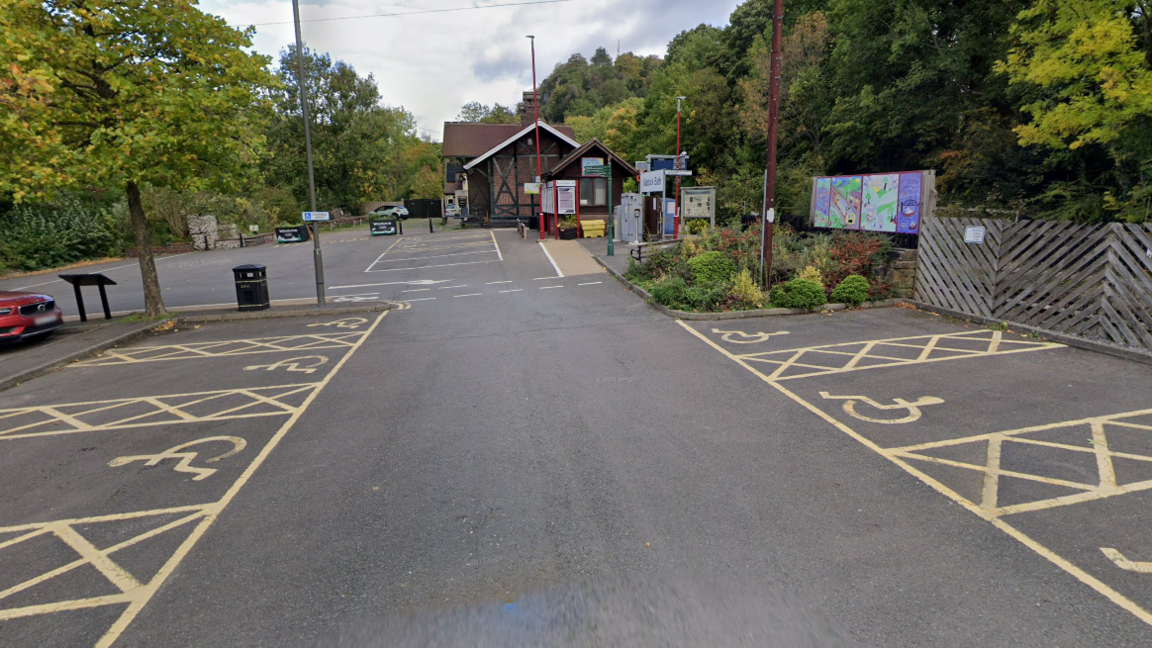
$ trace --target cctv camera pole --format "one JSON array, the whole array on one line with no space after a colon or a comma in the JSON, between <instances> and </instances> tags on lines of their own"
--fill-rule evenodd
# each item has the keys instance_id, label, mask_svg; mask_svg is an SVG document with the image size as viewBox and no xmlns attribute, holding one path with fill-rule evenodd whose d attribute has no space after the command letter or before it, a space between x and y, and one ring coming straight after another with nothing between
<instances>
[{"instance_id":1,"label":"cctv camera pole","mask_svg":"<svg viewBox=\"0 0 1152 648\"><path fill-rule=\"evenodd\" d=\"M293 8L295 33L297 52L298 81L304 127L309 185L310 209L313 213L317 211L313 162L307 94L307 83L304 71L303 53L298 0L293 0L292 4ZM317 306L325 306L325 286L322 251L321 251L318 226L314 220L311 224L314 247L314 262L317 297Z\"/></svg>"},{"instance_id":2,"label":"cctv camera pole","mask_svg":"<svg viewBox=\"0 0 1152 648\"><path fill-rule=\"evenodd\" d=\"M775 189L777 158L778 120L781 77L783 0L774 0L770 74L770 91L769 118L767 142L767 162L766 166L762 215L761 265L762 269L762 283L765 288L769 286L772 258L773 233L775 214Z\"/></svg>"},{"instance_id":3,"label":"cctv camera pole","mask_svg":"<svg viewBox=\"0 0 1152 648\"><path fill-rule=\"evenodd\" d=\"M687 97L682 96L676 97L677 103L677 138L676 153L677 157L675 166L676 170L683 170L681 166L682 157L681 144L681 101ZM679 200L680 196L680 176L677 174L675 184L675 205L673 238L677 240L680 236L681 220Z\"/></svg>"},{"instance_id":4,"label":"cctv camera pole","mask_svg":"<svg viewBox=\"0 0 1152 648\"><path fill-rule=\"evenodd\" d=\"M535 179L536 183L542 182L542 178L543 170L541 164L538 101L534 41L534 35L526 36L531 40L532 60L533 82L533 100L535 124L535 143L537 167L537 175ZM543 193L539 193L541 210L540 209L539 221L540 239L545 240L545 219L542 202Z\"/></svg>"}]
</instances>

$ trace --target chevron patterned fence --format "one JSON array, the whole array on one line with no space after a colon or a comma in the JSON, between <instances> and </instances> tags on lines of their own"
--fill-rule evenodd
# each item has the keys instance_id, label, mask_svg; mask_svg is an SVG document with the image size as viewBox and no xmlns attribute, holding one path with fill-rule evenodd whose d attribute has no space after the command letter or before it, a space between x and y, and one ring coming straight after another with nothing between
<instances>
[{"instance_id":1,"label":"chevron patterned fence","mask_svg":"<svg viewBox=\"0 0 1152 648\"><path fill-rule=\"evenodd\" d=\"M1152 225L1112 224L1100 226L1041 221L1016 222L970 218L929 218L922 223L915 297L926 304L974 315L1138 349L1152 350ZM965 243L965 231L973 227L986 228L984 244Z\"/></svg>"}]
</instances>

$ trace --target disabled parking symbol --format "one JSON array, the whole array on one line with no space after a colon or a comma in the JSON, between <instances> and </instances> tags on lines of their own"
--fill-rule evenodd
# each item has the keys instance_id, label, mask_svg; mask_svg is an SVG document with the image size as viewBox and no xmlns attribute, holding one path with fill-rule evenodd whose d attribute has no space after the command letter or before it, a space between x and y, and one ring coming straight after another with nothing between
<instances>
[{"instance_id":1,"label":"disabled parking symbol","mask_svg":"<svg viewBox=\"0 0 1152 648\"><path fill-rule=\"evenodd\" d=\"M862 421L880 424L904 424L918 421L923 415L921 408L928 406L943 404L944 400L937 397L925 396L911 402L901 398L893 398L893 404L884 404L863 396L835 396L825 392L820 392L820 396L826 400L841 400L846 401L843 405L844 411L851 416ZM907 414L901 418L891 419L876 418L863 415L856 411L857 403L862 403L879 411L897 411L906 410Z\"/></svg>"},{"instance_id":2,"label":"disabled parking symbol","mask_svg":"<svg viewBox=\"0 0 1152 648\"><path fill-rule=\"evenodd\" d=\"M173 469L176 472L191 473L197 475L191 479L198 482L216 473L217 469L196 467L191 465L198 455L195 451L190 452L184 451L188 448L202 444L221 442L226 442L232 444L232 449L222 454L206 460L205 463L213 463L232 456L243 450L246 446L246 441L240 437L230 436L218 436L205 438L175 446L156 454L117 457L108 464L109 467L120 467L135 462L143 461L145 466L157 466L160 462L170 459L180 459Z\"/></svg>"}]
</instances>

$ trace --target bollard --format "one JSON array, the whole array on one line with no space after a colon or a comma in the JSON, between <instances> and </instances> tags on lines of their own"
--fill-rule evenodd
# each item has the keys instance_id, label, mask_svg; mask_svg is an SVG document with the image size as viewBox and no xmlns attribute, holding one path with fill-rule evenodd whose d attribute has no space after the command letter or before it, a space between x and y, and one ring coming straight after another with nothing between
<instances>
[{"instance_id":1,"label":"bollard","mask_svg":"<svg viewBox=\"0 0 1152 648\"><path fill-rule=\"evenodd\" d=\"M428 218L429 231L430 233L434 233L433 223L432 218Z\"/></svg>"}]
</instances>

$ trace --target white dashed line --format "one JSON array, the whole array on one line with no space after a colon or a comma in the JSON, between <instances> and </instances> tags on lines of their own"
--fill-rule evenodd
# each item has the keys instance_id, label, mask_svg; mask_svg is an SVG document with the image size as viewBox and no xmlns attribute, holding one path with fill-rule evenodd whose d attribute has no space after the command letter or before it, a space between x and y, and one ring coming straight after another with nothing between
<instances>
[{"instance_id":1,"label":"white dashed line","mask_svg":"<svg viewBox=\"0 0 1152 648\"><path fill-rule=\"evenodd\" d=\"M467 287L469 286L465 285L457 285L459 286L440 287L439 289L443 290L444 289L455 289Z\"/></svg>"},{"instance_id":2,"label":"white dashed line","mask_svg":"<svg viewBox=\"0 0 1152 648\"><path fill-rule=\"evenodd\" d=\"M494 282L489 282L484 285L490 285L505 284L514 283L511 281L498 281Z\"/></svg>"},{"instance_id":3,"label":"white dashed line","mask_svg":"<svg viewBox=\"0 0 1152 648\"><path fill-rule=\"evenodd\" d=\"M428 288L423 288L425 289L415 289L400 291L403 293L420 292L425 291L429 291L432 289Z\"/></svg>"},{"instance_id":4,"label":"white dashed line","mask_svg":"<svg viewBox=\"0 0 1152 648\"><path fill-rule=\"evenodd\" d=\"M525 290L523 289L513 289L515 290L510 290L500 291L501 294L509 293L522 292Z\"/></svg>"},{"instance_id":5,"label":"white dashed line","mask_svg":"<svg viewBox=\"0 0 1152 648\"><path fill-rule=\"evenodd\" d=\"M483 294L481 293L472 293L474 294L455 295L456 298L463 297L480 296Z\"/></svg>"},{"instance_id":6,"label":"white dashed line","mask_svg":"<svg viewBox=\"0 0 1152 648\"><path fill-rule=\"evenodd\" d=\"M425 298L415 299L405 300L408 302L415 302L424 301L435 300L436 298L432 297L434 298Z\"/></svg>"},{"instance_id":7,"label":"white dashed line","mask_svg":"<svg viewBox=\"0 0 1152 648\"><path fill-rule=\"evenodd\" d=\"M603 283L601 282L591 282L587 283L582 283L578 284L578 286L582 286L599 285Z\"/></svg>"},{"instance_id":8,"label":"white dashed line","mask_svg":"<svg viewBox=\"0 0 1152 648\"><path fill-rule=\"evenodd\" d=\"M555 289L562 288L565 286L549 286L545 287L541 287L540 290Z\"/></svg>"}]
</instances>

